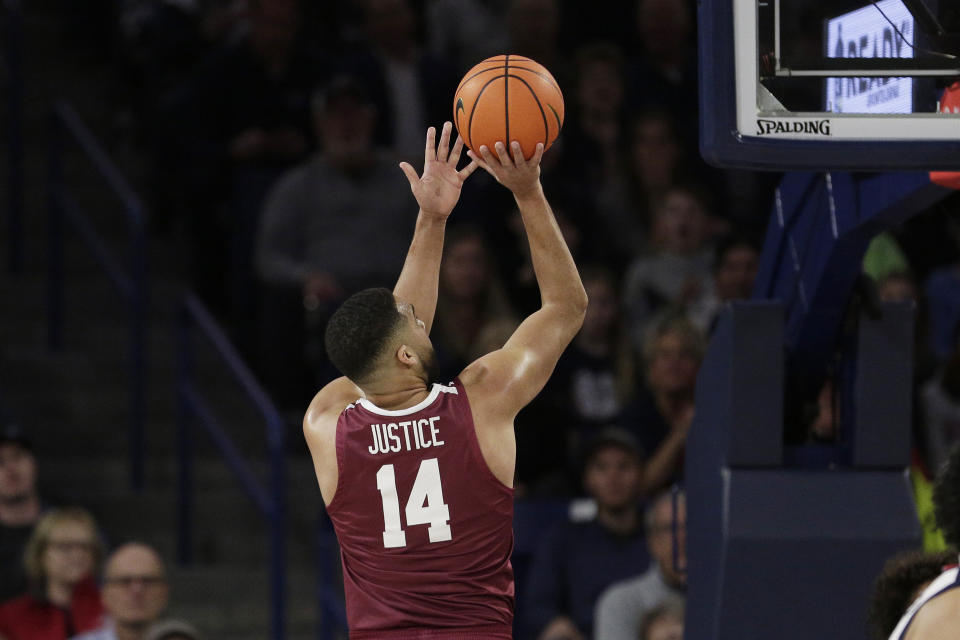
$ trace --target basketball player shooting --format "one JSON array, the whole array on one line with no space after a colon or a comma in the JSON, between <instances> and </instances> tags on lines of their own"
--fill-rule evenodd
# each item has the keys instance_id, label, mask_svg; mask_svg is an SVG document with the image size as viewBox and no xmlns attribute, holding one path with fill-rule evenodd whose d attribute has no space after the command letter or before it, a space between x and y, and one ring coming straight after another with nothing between
<instances>
[{"instance_id":1,"label":"basketball player shooting","mask_svg":"<svg viewBox=\"0 0 960 640\"><path fill-rule=\"evenodd\" d=\"M464 145L459 137L450 150L451 123L445 123L437 146L433 127L427 133L424 172L420 177L409 164L401 163L420 208L411 245L395 289L365 289L348 298L330 319L324 338L330 359L345 376L328 384L314 397L304 417L304 431L314 462L321 492L340 544L350 638L407 638L512 639L514 586L510 555L512 549L513 483L516 453L513 418L543 388L559 358L582 324L587 298L576 267L541 188L539 177L543 145L526 161L516 141L509 150L499 141L493 151L483 146L464 169L456 169ZM542 300L541 308L524 320L504 346L468 365L450 385L430 384L434 353L429 336L436 305L444 229L465 180L479 165L513 193L525 227Z\"/></svg>"}]
</instances>

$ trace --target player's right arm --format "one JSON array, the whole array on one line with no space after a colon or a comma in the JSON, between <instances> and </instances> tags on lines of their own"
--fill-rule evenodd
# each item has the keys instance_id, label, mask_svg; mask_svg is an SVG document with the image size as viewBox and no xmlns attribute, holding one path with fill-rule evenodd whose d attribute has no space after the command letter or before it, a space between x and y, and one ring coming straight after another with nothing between
<instances>
[{"instance_id":1,"label":"player's right arm","mask_svg":"<svg viewBox=\"0 0 960 640\"><path fill-rule=\"evenodd\" d=\"M481 147L479 157L470 152L471 157L513 193L522 218L530 247L531 257L541 295L541 308L526 318L502 348L483 357L468 366L461 375L461 380L470 393L474 413L483 416L483 426L493 425L512 430L512 422L517 413L536 396L548 380L559 358L581 327L587 304L587 296L575 264L544 194L539 179L539 162L544 149L541 144L529 162L524 159L519 146L514 142L512 159L503 144L498 142L495 156L485 147Z\"/></svg>"}]
</instances>

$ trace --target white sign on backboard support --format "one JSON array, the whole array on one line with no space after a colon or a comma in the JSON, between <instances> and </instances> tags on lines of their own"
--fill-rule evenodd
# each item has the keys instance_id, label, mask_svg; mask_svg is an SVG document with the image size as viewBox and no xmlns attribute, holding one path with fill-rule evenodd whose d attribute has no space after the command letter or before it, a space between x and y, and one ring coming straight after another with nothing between
<instances>
[{"instance_id":1,"label":"white sign on backboard support","mask_svg":"<svg viewBox=\"0 0 960 640\"><path fill-rule=\"evenodd\" d=\"M842 15L827 21L825 53L828 58L914 58L914 18L901 0L882 0L876 3ZM835 113L913 113L914 78L908 77L846 77L842 78L826 78L825 110Z\"/></svg>"}]
</instances>

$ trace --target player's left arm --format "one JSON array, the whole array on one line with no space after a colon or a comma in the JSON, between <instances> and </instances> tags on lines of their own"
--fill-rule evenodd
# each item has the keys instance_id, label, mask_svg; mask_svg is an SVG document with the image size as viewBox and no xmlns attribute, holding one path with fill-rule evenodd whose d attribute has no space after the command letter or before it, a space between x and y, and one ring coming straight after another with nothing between
<instances>
[{"instance_id":1,"label":"player's left arm","mask_svg":"<svg viewBox=\"0 0 960 640\"><path fill-rule=\"evenodd\" d=\"M424 324L428 334L434 318L438 294L439 270L442 254L446 221L459 199L463 182L477 167L476 162L471 162L461 170L457 170L464 142L459 137L450 150L451 123L446 121L442 129L439 144L435 143L435 130L432 126L427 130L423 176L419 176L409 163L403 162L399 164L409 182L412 192L420 207L413 238L402 270L394 290L394 295L404 302L412 304L416 315Z\"/></svg>"}]
</instances>

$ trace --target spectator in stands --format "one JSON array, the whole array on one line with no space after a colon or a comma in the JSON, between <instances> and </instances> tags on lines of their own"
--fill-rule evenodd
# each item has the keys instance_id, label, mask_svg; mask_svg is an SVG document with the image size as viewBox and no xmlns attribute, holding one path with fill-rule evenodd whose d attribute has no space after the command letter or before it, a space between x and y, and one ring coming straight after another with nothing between
<instances>
[{"instance_id":1,"label":"spectator in stands","mask_svg":"<svg viewBox=\"0 0 960 640\"><path fill-rule=\"evenodd\" d=\"M581 450L603 426L616 422L635 388L634 363L621 320L617 284L612 272L601 267L587 266L581 269L581 276L589 301L581 330L561 357L550 380L536 401L538 407L548 404L552 410L552 417L547 418L547 423L535 429L539 441L558 436L556 424L566 424L564 434L569 446L566 454L568 473L572 472L571 488L576 489Z\"/></svg>"},{"instance_id":2,"label":"spectator in stands","mask_svg":"<svg viewBox=\"0 0 960 640\"><path fill-rule=\"evenodd\" d=\"M759 266L759 248L747 238L738 236L730 236L720 242L716 250L713 265L713 274L711 291L695 305L688 309L688 317L706 334L711 333L718 315L724 304L731 301L748 299L752 294Z\"/></svg>"},{"instance_id":3,"label":"spectator in stands","mask_svg":"<svg viewBox=\"0 0 960 640\"><path fill-rule=\"evenodd\" d=\"M456 62L456 67L464 72L478 62L507 50L507 35L504 28L506 5L500 2L493 3L482 0L433 0L426 5L429 45L434 53Z\"/></svg>"},{"instance_id":4,"label":"spectator in stands","mask_svg":"<svg viewBox=\"0 0 960 640\"><path fill-rule=\"evenodd\" d=\"M955 328L953 349L947 360L932 379L923 386L921 394L930 463L935 471L946 462L950 450L960 442L960 321Z\"/></svg>"},{"instance_id":5,"label":"spectator in stands","mask_svg":"<svg viewBox=\"0 0 960 640\"><path fill-rule=\"evenodd\" d=\"M653 561L647 571L637 577L614 583L597 600L594 633L595 640L610 640L661 639L680 637L668 634L657 636L650 635L651 613L661 606L675 607L685 602L686 576L685 534L686 504L684 494L667 491L659 495L647 508L645 519L647 542ZM679 617L682 625L682 612Z\"/></svg>"},{"instance_id":6,"label":"spectator in stands","mask_svg":"<svg viewBox=\"0 0 960 640\"><path fill-rule=\"evenodd\" d=\"M167 604L168 592L163 562L154 549L142 543L128 543L115 550L108 558L105 566L102 593L102 601L107 617L102 628L75 636L74 640L145 640L148 629L157 619Z\"/></svg>"},{"instance_id":7,"label":"spectator in stands","mask_svg":"<svg viewBox=\"0 0 960 640\"><path fill-rule=\"evenodd\" d=\"M438 126L450 117L450 102L463 72L445 58L437 56L422 47L418 33L418 17L409 0L365 0L364 5L364 42L345 56L338 67L361 78L369 88L379 116L375 139L378 144L392 149L401 158L416 158L423 150L423 133L429 125Z\"/></svg>"},{"instance_id":8,"label":"spectator in stands","mask_svg":"<svg viewBox=\"0 0 960 640\"><path fill-rule=\"evenodd\" d=\"M7 640L66 640L78 633L96 629L102 624L103 610L99 590L95 582L96 569L103 554L94 519L86 510L74 507L51 510L41 517L27 545L24 559L30 586L29 593L0 605L0 636Z\"/></svg>"},{"instance_id":9,"label":"spectator in stands","mask_svg":"<svg viewBox=\"0 0 960 640\"><path fill-rule=\"evenodd\" d=\"M624 411L622 421L625 426L638 433L642 447L649 452L643 475L642 488L644 495L651 496L681 478L685 443L693 417L696 376L705 350L704 335L684 316L667 316L651 327L644 345L643 354L647 386Z\"/></svg>"},{"instance_id":10,"label":"spectator in stands","mask_svg":"<svg viewBox=\"0 0 960 640\"><path fill-rule=\"evenodd\" d=\"M326 62L300 38L301 8L298 0L250 0L249 5L250 33L239 41L228 43L205 61L195 76L169 99L159 134L158 208L162 217L180 216L194 243L193 275L202 297L218 311L228 311L246 338L253 329L247 325L254 312L252 246L263 197L280 174L304 160L314 146L310 113L310 92L328 75Z\"/></svg>"},{"instance_id":11,"label":"spectator in stands","mask_svg":"<svg viewBox=\"0 0 960 640\"><path fill-rule=\"evenodd\" d=\"M559 0L509 0L506 16L507 20L508 43L505 51L531 58L546 67L562 86L567 75L564 50L559 38L560 16L561 10Z\"/></svg>"},{"instance_id":12,"label":"spectator in stands","mask_svg":"<svg viewBox=\"0 0 960 640\"><path fill-rule=\"evenodd\" d=\"M640 640L683 640L684 618L684 608L682 604L676 603L668 603L655 608L645 616L640 626Z\"/></svg>"},{"instance_id":13,"label":"spectator in stands","mask_svg":"<svg viewBox=\"0 0 960 640\"><path fill-rule=\"evenodd\" d=\"M447 233L440 270L438 300L432 339L435 347L439 379L446 381L451 380L476 358L492 349L500 348L518 324L507 301L505 292L494 272L490 254L483 235L478 229L470 227L454 227Z\"/></svg>"},{"instance_id":14,"label":"spectator in stands","mask_svg":"<svg viewBox=\"0 0 960 640\"><path fill-rule=\"evenodd\" d=\"M587 449L585 457L584 486L596 503L596 516L589 521L564 523L547 534L531 565L525 603L527 628L541 640L577 640L590 637L595 599L609 585L618 580L642 572L649 562L639 502L639 484L643 466L641 449L635 439L621 428L609 427L596 436Z\"/></svg>"},{"instance_id":15,"label":"spectator in stands","mask_svg":"<svg viewBox=\"0 0 960 640\"><path fill-rule=\"evenodd\" d=\"M495 256L498 261L498 271L504 275L504 284L507 289L511 304L517 312L521 314L534 312L540 305L539 291L536 285L535 273L530 256L529 245L524 232L523 224L519 211L514 207L502 224L494 225L489 231L492 236L491 245L498 247ZM561 198L552 207L559 227L566 243L578 264L594 261L596 253L587 243L584 227L588 226L577 202Z\"/></svg>"},{"instance_id":16,"label":"spectator in stands","mask_svg":"<svg viewBox=\"0 0 960 640\"><path fill-rule=\"evenodd\" d=\"M868 627L873 640L887 640L908 608L933 580L941 574L945 566L956 563L957 557L953 550L933 553L912 550L900 553L887 560L880 575L876 579L870 598L868 612Z\"/></svg>"},{"instance_id":17,"label":"spectator in stands","mask_svg":"<svg viewBox=\"0 0 960 640\"><path fill-rule=\"evenodd\" d=\"M660 109L647 109L634 116L626 129L628 149L623 162L613 173L608 187L598 193L598 213L604 227L613 231L608 239L610 249L619 256L620 261L626 262L648 248L653 207L677 181L685 164L672 113Z\"/></svg>"},{"instance_id":18,"label":"spectator in stands","mask_svg":"<svg viewBox=\"0 0 960 640\"><path fill-rule=\"evenodd\" d=\"M181 621L171 620L158 623L153 626L146 635L144 640L203 640L202 636L193 626Z\"/></svg>"},{"instance_id":19,"label":"spectator in stands","mask_svg":"<svg viewBox=\"0 0 960 640\"><path fill-rule=\"evenodd\" d=\"M305 356L305 308L310 315L310 326L323 327L327 313L346 292L387 283L401 269L416 214L415 204L408 196L409 185L392 158L375 148L373 136L377 114L366 87L355 77L339 76L315 95L315 120L323 152L284 175L266 199L257 236L256 263L258 276L264 287L261 354L264 374L281 402L301 406L314 390L314 380L304 378L307 357L314 368L320 355Z\"/></svg>"},{"instance_id":20,"label":"spectator in stands","mask_svg":"<svg viewBox=\"0 0 960 640\"><path fill-rule=\"evenodd\" d=\"M637 348L642 345L648 324L656 314L669 310L680 311L701 306L710 293L710 268L712 253L708 244L708 228L709 218L706 194L694 186L674 186L668 190L662 199L655 205L652 223L651 254L638 257L629 267L624 281L624 299L631 335Z\"/></svg>"},{"instance_id":21,"label":"spectator in stands","mask_svg":"<svg viewBox=\"0 0 960 640\"><path fill-rule=\"evenodd\" d=\"M25 548L34 526L41 517L43 508L37 485L37 464L31 444L19 426L12 421L6 420L0 429L0 603L25 592L28 586L23 561Z\"/></svg>"},{"instance_id":22,"label":"spectator in stands","mask_svg":"<svg viewBox=\"0 0 960 640\"><path fill-rule=\"evenodd\" d=\"M608 43L595 43L581 48L575 54L572 96L567 97L567 112L562 138L556 150L551 153L544 169L544 182L553 189L588 202L594 210L615 184L618 170L624 165L623 124L624 115L623 84L623 56L618 48ZM608 228L602 218L600 234L606 237L613 237L621 230ZM617 251L607 252L616 255Z\"/></svg>"},{"instance_id":23,"label":"spectator in stands","mask_svg":"<svg viewBox=\"0 0 960 640\"><path fill-rule=\"evenodd\" d=\"M632 60L627 74L628 98L635 109L654 107L662 108L674 115L688 156L695 159L698 142L698 82L696 66L696 47L690 3L685 0L638 0L636 13L638 37L643 49L639 56Z\"/></svg>"}]
</instances>

